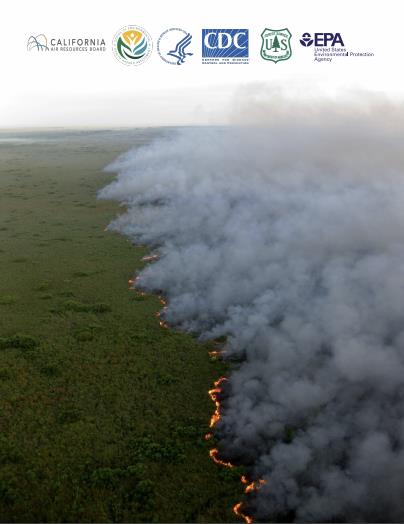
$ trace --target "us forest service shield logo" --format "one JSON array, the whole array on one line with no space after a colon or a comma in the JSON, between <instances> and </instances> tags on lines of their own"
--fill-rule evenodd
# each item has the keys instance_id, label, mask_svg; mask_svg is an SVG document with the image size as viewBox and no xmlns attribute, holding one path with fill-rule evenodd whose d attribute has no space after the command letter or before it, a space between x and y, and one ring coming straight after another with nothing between
<instances>
[{"instance_id":1,"label":"us forest service shield logo","mask_svg":"<svg viewBox=\"0 0 404 524\"><path fill-rule=\"evenodd\" d=\"M292 36L290 32L287 28L275 30L273 29L265 28L261 35L262 39L261 56L263 59L276 62L289 59L291 57L292 53L290 42L291 36Z\"/></svg>"}]
</instances>

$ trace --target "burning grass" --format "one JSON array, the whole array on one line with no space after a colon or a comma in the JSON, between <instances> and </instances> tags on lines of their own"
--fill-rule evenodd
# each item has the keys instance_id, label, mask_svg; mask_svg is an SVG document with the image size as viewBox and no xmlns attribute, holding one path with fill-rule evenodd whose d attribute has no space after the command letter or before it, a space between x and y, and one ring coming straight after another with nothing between
<instances>
[{"instance_id":1,"label":"burning grass","mask_svg":"<svg viewBox=\"0 0 404 524\"><path fill-rule=\"evenodd\" d=\"M228 379L224 376L222 376L214 382L214 387L208 391L209 396L214 404L215 408L209 422L210 431L205 434L205 440L209 443L214 440L214 431L215 427L219 422L221 418L221 397L223 393L223 386ZM245 485L244 492L246 496L259 490L267 482L263 479L249 481L243 473L240 477L241 483ZM236 466L229 461L221 458L218 448L215 447L210 449L209 455L213 462L219 466L233 470ZM252 524L254 519L243 510L243 501L236 503L233 507L233 511L235 515L246 522L246 524ZM223 351L210 351L208 355L212 358L213 353L215 360L223 355Z\"/></svg>"}]
</instances>

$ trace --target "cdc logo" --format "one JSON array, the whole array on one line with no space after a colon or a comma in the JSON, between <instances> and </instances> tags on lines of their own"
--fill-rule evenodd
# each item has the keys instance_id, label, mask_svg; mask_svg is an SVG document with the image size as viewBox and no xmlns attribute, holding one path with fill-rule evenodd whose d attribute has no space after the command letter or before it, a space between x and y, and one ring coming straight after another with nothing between
<instances>
[{"instance_id":1,"label":"cdc logo","mask_svg":"<svg viewBox=\"0 0 404 524\"><path fill-rule=\"evenodd\" d=\"M234 62L244 63L248 62L249 52L249 33L248 29L202 29L202 57L203 63L236 63Z\"/></svg>"}]
</instances>

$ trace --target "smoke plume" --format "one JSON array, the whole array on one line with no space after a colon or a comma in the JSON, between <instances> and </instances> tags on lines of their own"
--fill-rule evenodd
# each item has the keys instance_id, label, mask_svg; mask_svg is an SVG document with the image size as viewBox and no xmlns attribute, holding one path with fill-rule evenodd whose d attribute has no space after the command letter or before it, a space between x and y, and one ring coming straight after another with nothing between
<instances>
[{"instance_id":1,"label":"smoke plume","mask_svg":"<svg viewBox=\"0 0 404 524\"><path fill-rule=\"evenodd\" d=\"M142 270L138 283L147 290L162 290L169 301L165 321L185 330L198 332L205 338L227 337L226 353L238 362L230 377L221 420L217 427L220 454L248 467L252 478L263 478L268 482L250 498L250 510L258 520L403 522L404 518L404 159L402 110L383 101L374 105L350 100L340 104L308 104L299 107L286 101L272 110L267 100L256 98L234 114L234 121L260 125L244 127L181 129L168 132L149 145L125 153L108 168L119 175L99 196L123 202L127 210L109 227L159 251L160 258Z\"/></svg>"}]
</instances>

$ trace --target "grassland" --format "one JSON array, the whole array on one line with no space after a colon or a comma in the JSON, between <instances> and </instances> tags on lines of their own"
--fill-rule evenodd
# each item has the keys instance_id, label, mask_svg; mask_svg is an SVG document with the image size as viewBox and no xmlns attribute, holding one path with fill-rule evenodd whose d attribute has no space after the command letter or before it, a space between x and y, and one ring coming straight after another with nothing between
<instances>
[{"instance_id":1,"label":"grassland","mask_svg":"<svg viewBox=\"0 0 404 524\"><path fill-rule=\"evenodd\" d=\"M142 266L146 248L132 246L125 238L103 230L118 211L116 204L96 201L96 191L112 178L100 170L133 142L133 137L121 138L110 144L81 134L58 140L22 144L0 143L0 521L130 522L141 521L166 522L227 522L236 520L230 508L241 497L237 473L219 468L208 458L208 447L203 437L213 407L206 392L223 369L221 364L211 362L204 347L188 335L160 328L155 314L161 306L155 296L139 296L128 288L128 279ZM146 132L138 142L150 139Z\"/></svg>"}]
</instances>

